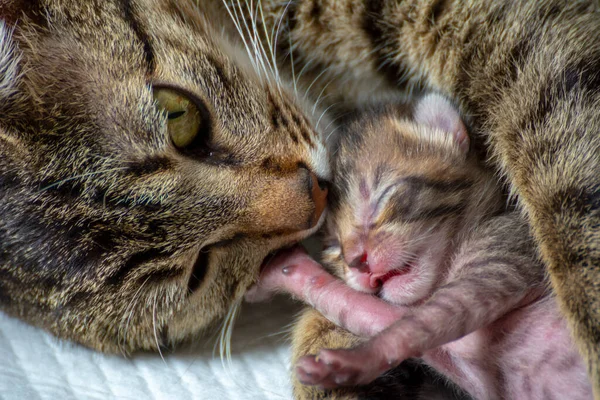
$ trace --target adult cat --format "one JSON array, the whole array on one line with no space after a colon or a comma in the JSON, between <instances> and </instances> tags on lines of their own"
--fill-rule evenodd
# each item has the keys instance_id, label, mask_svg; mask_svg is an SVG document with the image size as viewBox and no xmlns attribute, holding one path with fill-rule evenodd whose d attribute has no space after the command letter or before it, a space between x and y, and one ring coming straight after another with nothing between
<instances>
[{"instance_id":1,"label":"adult cat","mask_svg":"<svg viewBox=\"0 0 600 400\"><path fill-rule=\"evenodd\" d=\"M0 2L0 16L7 21L0 26L0 305L3 310L51 332L102 351L127 353L140 349L156 349L190 337L226 314L256 278L262 261L272 250L297 241L317 230L325 205L326 190L320 187L330 174L325 149L307 114L275 82L257 74L234 46L237 40L221 32L231 19L212 2L158 1L44 0Z\"/></svg>"}]
</instances>

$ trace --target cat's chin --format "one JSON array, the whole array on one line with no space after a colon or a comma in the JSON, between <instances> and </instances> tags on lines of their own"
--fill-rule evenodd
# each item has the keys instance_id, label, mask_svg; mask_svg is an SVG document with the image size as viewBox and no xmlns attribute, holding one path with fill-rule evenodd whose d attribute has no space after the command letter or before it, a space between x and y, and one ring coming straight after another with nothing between
<instances>
[{"instance_id":1,"label":"cat's chin","mask_svg":"<svg viewBox=\"0 0 600 400\"><path fill-rule=\"evenodd\" d=\"M271 260L272 260L280 254L300 246L299 242L292 242L276 249L276 250L271 251L263 260L260 266L260 273L262 273Z\"/></svg>"}]
</instances>

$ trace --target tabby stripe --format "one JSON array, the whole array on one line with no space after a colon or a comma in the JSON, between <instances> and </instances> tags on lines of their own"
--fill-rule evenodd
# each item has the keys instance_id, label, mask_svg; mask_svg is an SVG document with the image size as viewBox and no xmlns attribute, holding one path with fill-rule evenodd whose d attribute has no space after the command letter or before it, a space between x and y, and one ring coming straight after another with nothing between
<instances>
[{"instance_id":1,"label":"tabby stripe","mask_svg":"<svg viewBox=\"0 0 600 400\"><path fill-rule=\"evenodd\" d=\"M420 210L413 215L402 215L398 212L398 218L405 222L425 221L437 218L458 215L462 213L466 207L466 205L462 204L456 205L444 205L424 210Z\"/></svg>"},{"instance_id":2,"label":"tabby stripe","mask_svg":"<svg viewBox=\"0 0 600 400\"><path fill-rule=\"evenodd\" d=\"M435 180L419 176L407 176L395 182L394 185L395 186L401 183L406 183L419 189L426 188L446 193L454 193L468 189L474 184L469 180L465 179L445 180Z\"/></svg>"},{"instance_id":3,"label":"tabby stripe","mask_svg":"<svg viewBox=\"0 0 600 400\"><path fill-rule=\"evenodd\" d=\"M161 171L165 171L171 169L171 161L167 156L152 155L154 156L149 156L139 161L132 162L128 164L127 170L132 174L139 177L140 176L150 175Z\"/></svg>"},{"instance_id":4,"label":"tabby stripe","mask_svg":"<svg viewBox=\"0 0 600 400\"><path fill-rule=\"evenodd\" d=\"M120 265L118 269L114 272L106 279L106 283L110 285L115 285L122 284L126 277L139 266L159 258L165 258L171 256L171 253L166 253L159 249L150 249L133 254L126 262Z\"/></svg>"},{"instance_id":5,"label":"tabby stripe","mask_svg":"<svg viewBox=\"0 0 600 400\"><path fill-rule=\"evenodd\" d=\"M560 214L566 211L572 215L587 216L585 215L594 214L600 216L600 184L587 187L582 187L575 185L556 191L549 199L549 211Z\"/></svg>"},{"instance_id":6,"label":"tabby stripe","mask_svg":"<svg viewBox=\"0 0 600 400\"><path fill-rule=\"evenodd\" d=\"M189 278L187 286L188 288L188 295L192 294L199 288L205 277L208 270L209 260L209 251L206 249L202 249L199 253Z\"/></svg>"},{"instance_id":7,"label":"tabby stripe","mask_svg":"<svg viewBox=\"0 0 600 400\"><path fill-rule=\"evenodd\" d=\"M223 64L213 57L206 55L206 60L210 63L213 68L215 74L218 78L220 82L227 90L231 91L235 86L230 76L225 69Z\"/></svg>"},{"instance_id":8,"label":"tabby stripe","mask_svg":"<svg viewBox=\"0 0 600 400\"><path fill-rule=\"evenodd\" d=\"M294 122L298 128L302 137L309 146L313 148L315 147L315 145L312 140L311 136L309 132L310 128L308 124L304 124L303 122L298 115L294 114L293 113L292 118Z\"/></svg>"},{"instance_id":9,"label":"tabby stripe","mask_svg":"<svg viewBox=\"0 0 600 400\"><path fill-rule=\"evenodd\" d=\"M132 0L123 0L122 6L123 6L124 19L128 22L131 28L143 45L143 48L148 75L152 75L155 70L155 58L150 37L138 20L135 14Z\"/></svg>"},{"instance_id":10,"label":"tabby stripe","mask_svg":"<svg viewBox=\"0 0 600 400\"><path fill-rule=\"evenodd\" d=\"M412 205L414 202L419 192L426 188L432 189L447 194L453 194L467 189L472 186L472 182L466 179L446 180L442 181L430 179L418 176L410 176L399 179L386 188L379 198L376 208L379 208L381 202L386 198L387 194L401 184L406 183L409 185L408 186L400 198L396 199L398 203Z\"/></svg>"},{"instance_id":11,"label":"tabby stripe","mask_svg":"<svg viewBox=\"0 0 600 400\"><path fill-rule=\"evenodd\" d=\"M393 48L403 48L394 39L394 32L390 32L390 28L385 25L386 18L383 17L385 2L384 0L364 0L364 11L362 29L372 44L374 50L375 60L375 71L381 71L385 78L393 85L398 85L406 75L405 69L401 66L392 62L388 49ZM394 26L393 29L397 31L402 27Z\"/></svg>"},{"instance_id":12,"label":"tabby stripe","mask_svg":"<svg viewBox=\"0 0 600 400\"><path fill-rule=\"evenodd\" d=\"M135 279L141 284L147 282L150 284L155 283L159 284L175 278L181 277L185 272L185 270L181 268L171 268L159 267L159 269L142 274Z\"/></svg>"}]
</instances>

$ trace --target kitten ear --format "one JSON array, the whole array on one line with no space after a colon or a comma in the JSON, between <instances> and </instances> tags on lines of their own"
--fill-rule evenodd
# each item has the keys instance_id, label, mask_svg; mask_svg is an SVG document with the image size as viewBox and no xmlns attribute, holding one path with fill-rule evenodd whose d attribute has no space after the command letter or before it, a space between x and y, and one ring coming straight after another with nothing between
<instances>
[{"instance_id":1,"label":"kitten ear","mask_svg":"<svg viewBox=\"0 0 600 400\"><path fill-rule=\"evenodd\" d=\"M428 94L419 100L415 108L414 118L417 123L426 125L452 134L455 141L464 154L468 151L470 142L466 127L456 107L446 98L438 94Z\"/></svg>"}]
</instances>

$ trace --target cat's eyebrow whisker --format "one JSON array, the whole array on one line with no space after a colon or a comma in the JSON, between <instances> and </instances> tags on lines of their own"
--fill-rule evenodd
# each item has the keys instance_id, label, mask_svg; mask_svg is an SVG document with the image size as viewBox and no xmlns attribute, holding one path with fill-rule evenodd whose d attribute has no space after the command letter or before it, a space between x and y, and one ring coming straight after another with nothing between
<instances>
[{"instance_id":1,"label":"cat's eyebrow whisker","mask_svg":"<svg viewBox=\"0 0 600 400\"><path fill-rule=\"evenodd\" d=\"M104 170L96 171L77 175L58 181L39 189L38 193L42 192L70 181L81 178L93 176L106 173L117 171L126 170L128 167L115 167L117 168L112 168Z\"/></svg>"},{"instance_id":2,"label":"cat's eyebrow whisker","mask_svg":"<svg viewBox=\"0 0 600 400\"><path fill-rule=\"evenodd\" d=\"M279 72L277 69L277 65L276 61L277 57L277 44L280 32L281 32L281 26L284 18L287 14L288 10L290 6L294 0L289 0L280 17L277 27L276 31L274 31L275 35L274 40L272 37L271 44L272 48L273 58L277 72L277 78L280 82L280 77ZM290 36L290 45L291 43L291 33ZM293 67L293 58L292 60L292 69ZM273 27L275 29L275 23ZM290 49L291 51L291 46Z\"/></svg>"},{"instance_id":3,"label":"cat's eyebrow whisker","mask_svg":"<svg viewBox=\"0 0 600 400\"><path fill-rule=\"evenodd\" d=\"M252 30L251 34L253 38L254 47L257 52L257 56L259 57L265 73L265 78L271 76L267 68L268 65L270 72L274 75L273 68L269 62L267 54L262 42L260 39L260 34L258 30L257 22L258 16L258 9L260 4L260 0L257 0L256 7L253 6L255 0L250 0L250 4L247 0L245 0L245 4L250 13L250 17Z\"/></svg>"},{"instance_id":4,"label":"cat's eyebrow whisker","mask_svg":"<svg viewBox=\"0 0 600 400\"><path fill-rule=\"evenodd\" d=\"M240 26L242 26L242 22L245 29L245 34L249 35L247 36L253 50L252 55L253 59L257 62L257 66L261 67L266 75L266 69L264 63L262 59L259 55L258 49L255 41L252 36L252 32L244 16L244 12L240 0L236 0L237 7L233 5L233 11L238 21L241 20ZM257 74L262 75L259 68L257 68ZM249 11L252 17L251 8ZM237 14L239 9L239 15Z\"/></svg>"},{"instance_id":5,"label":"cat's eyebrow whisker","mask_svg":"<svg viewBox=\"0 0 600 400\"><path fill-rule=\"evenodd\" d=\"M227 0L222 0L223 5L225 6L226 10L241 38L249 58L256 73L259 74L259 70L253 55L251 51L245 36L242 30L239 22L239 18L237 17L237 13L234 15L230 7L227 3Z\"/></svg>"},{"instance_id":6,"label":"cat's eyebrow whisker","mask_svg":"<svg viewBox=\"0 0 600 400\"><path fill-rule=\"evenodd\" d=\"M267 49L270 54L271 58L270 64L272 69L274 73L275 82L279 90L281 90L281 81L277 64L274 48L273 37L273 33L275 29L275 24L270 36L269 34L265 20L264 11L262 5L262 1L258 0L258 8L260 12L261 23L263 28L264 35L267 43ZM281 24L281 20L284 18L282 13L279 24Z\"/></svg>"}]
</instances>

